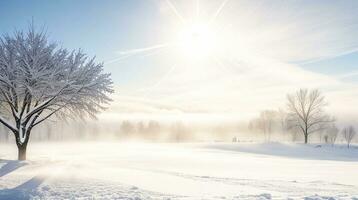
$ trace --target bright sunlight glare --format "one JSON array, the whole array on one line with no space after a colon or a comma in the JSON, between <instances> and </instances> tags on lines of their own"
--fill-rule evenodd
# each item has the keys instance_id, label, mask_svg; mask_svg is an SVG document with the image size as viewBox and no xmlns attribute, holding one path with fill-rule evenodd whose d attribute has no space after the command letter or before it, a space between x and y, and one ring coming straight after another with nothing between
<instances>
[{"instance_id":1,"label":"bright sunlight glare","mask_svg":"<svg viewBox=\"0 0 358 200\"><path fill-rule=\"evenodd\" d=\"M177 45L182 54L191 58L205 58L211 55L216 48L217 40L215 33L208 25L204 24L192 24L185 27L180 31L178 32L177 41Z\"/></svg>"}]
</instances>

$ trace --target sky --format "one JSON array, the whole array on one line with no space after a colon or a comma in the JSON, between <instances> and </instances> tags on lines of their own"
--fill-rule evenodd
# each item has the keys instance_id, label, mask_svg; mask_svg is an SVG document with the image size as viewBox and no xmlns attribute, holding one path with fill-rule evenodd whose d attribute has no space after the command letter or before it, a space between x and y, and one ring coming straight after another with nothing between
<instances>
[{"instance_id":1,"label":"sky","mask_svg":"<svg viewBox=\"0 0 358 200\"><path fill-rule=\"evenodd\" d=\"M258 114L259 110L285 108L286 94L294 92L300 88L317 88L321 90L329 103L327 111L343 123L358 122L358 13L358 1L326 1L290 0L286 1L218 0L91 0L62 0L58 1L30 0L0 1L0 34L10 33L17 29L25 29L33 19L36 26L45 29L51 40L68 49L82 49L90 56L96 56L97 62L104 62L105 72L111 72L115 87L114 100L107 111L100 116L104 119L131 118L175 118L217 120L246 120Z\"/></svg>"}]
</instances>

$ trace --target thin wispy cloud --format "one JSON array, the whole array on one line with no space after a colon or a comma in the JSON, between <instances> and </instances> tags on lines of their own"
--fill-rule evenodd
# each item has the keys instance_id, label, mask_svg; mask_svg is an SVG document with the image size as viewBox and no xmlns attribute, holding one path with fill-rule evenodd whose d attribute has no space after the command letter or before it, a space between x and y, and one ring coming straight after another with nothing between
<instances>
[{"instance_id":1,"label":"thin wispy cloud","mask_svg":"<svg viewBox=\"0 0 358 200\"><path fill-rule=\"evenodd\" d=\"M340 79L347 78L351 77L358 76L358 71L353 71L348 73L337 75L336 77Z\"/></svg>"},{"instance_id":2,"label":"thin wispy cloud","mask_svg":"<svg viewBox=\"0 0 358 200\"><path fill-rule=\"evenodd\" d=\"M124 51L119 51L118 53L121 55L129 55L142 53L155 50L167 47L171 44L167 43L164 43L164 44L153 45L153 46L141 48L128 50Z\"/></svg>"}]
</instances>

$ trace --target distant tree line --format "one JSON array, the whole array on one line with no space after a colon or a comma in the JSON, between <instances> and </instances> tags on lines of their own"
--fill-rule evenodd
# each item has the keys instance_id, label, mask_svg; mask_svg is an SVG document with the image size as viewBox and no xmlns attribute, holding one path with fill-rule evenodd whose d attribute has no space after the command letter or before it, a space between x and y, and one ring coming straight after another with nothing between
<instances>
[{"instance_id":1,"label":"distant tree line","mask_svg":"<svg viewBox=\"0 0 358 200\"><path fill-rule=\"evenodd\" d=\"M179 120L168 121L144 119L133 119L129 120L101 121L94 120L58 122L54 123L50 121L42 124L38 126L32 135L32 141L57 141L80 140L107 140L107 139L120 141L133 140L157 142L181 142L204 141L228 141L234 136L240 135L240 138L245 138L245 134L247 133L247 125L242 122L235 122L199 123ZM13 137L8 135L8 130L0 125L0 142L13 142Z\"/></svg>"}]
</instances>

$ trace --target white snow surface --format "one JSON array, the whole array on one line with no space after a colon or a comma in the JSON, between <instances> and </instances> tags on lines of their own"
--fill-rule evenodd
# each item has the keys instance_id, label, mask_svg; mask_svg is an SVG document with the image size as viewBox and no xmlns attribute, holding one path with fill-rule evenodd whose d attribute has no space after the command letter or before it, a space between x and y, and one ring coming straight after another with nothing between
<instances>
[{"instance_id":1,"label":"white snow surface","mask_svg":"<svg viewBox=\"0 0 358 200\"><path fill-rule=\"evenodd\" d=\"M28 161L16 162L16 149L15 144L0 144L0 199L10 200L15 199L123 199L141 200L148 199L174 200L181 199L186 200L241 199L286 199L327 200L343 199L358 200L358 148L354 146L350 150L341 145L333 147L326 145L319 146L313 145L273 143L260 144L256 143L243 143L155 144L133 143L98 142L66 143L30 143L28 151Z\"/></svg>"}]
</instances>

